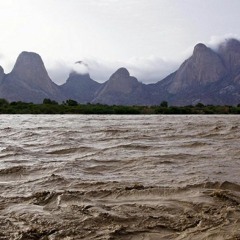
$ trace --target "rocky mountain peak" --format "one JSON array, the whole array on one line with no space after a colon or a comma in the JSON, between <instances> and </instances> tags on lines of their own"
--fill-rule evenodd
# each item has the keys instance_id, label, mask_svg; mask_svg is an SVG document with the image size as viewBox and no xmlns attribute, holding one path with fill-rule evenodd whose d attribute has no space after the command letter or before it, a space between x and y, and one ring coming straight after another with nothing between
<instances>
[{"instance_id":1,"label":"rocky mountain peak","mask_svg":"<svg viewBox=\"0 0 240 240\"><path fill-rule=\"evenodd\" d=\"M26 71L25 70L30 68L32 72L33 71L39 71L41 70L46 71L42 60L39 54L33 52L29 52L23 51L18 57L14 66L13 71L19 74L21 74Z\"/></svg>"},{"instance_id":2,"label":"rocky mountain peak","mask_svg":"<svg viewBox=\"0 0 240 240\"><path fill-rule=\"evenodd\" d=\"M13 69L10 73L5 75L3 84L2 85L2 89L0 89L3 97L11 101L24 101L41 102L45 98L49 98L60 101L63 97L58 86L50 79L46 70L43 62L39 54L32 52L22 52L18 57L15 64Z\"/></svg>"},{"instance_id":3,"label":"rocky mountain peak","mask_svg":"<svg viewBox=\"0 0 240 240\"><path fill-rule=\"evenodd\" d=\"M69 79L75 78L82 79L89 79L90 77L89 73L87 73L81 74L75 71L71 71L69 75Z\"/></svg>"},{"instance_id":4,"label":"rocky mountain peak","mask_svg":"<svg viewBox=\"0 0 240 240\"><path fill-rule=\"evenodd\" d=\"M71 85L72 87L75 86L75 87L78 86L78 87L81 86L88 84L88 82L93 81L90 76L89 73L86 73L82 74L75 71L71 71L67 80L66 79L66 83L62 85L69 85L67 86Z\"/></svg>"},{"instance_id":5,"label":"rocky mountain peak","mask_svg":"<svg viewBox=\"0 0 240 240\"><path fill-rule=\"evenodd\" d=\"M97 91L101 84L91 79L90 75L88 73L82 74L79 73L75 71L72 71L69 75L69 76L66 82L62 85L60 87L64 94L68 99L73 99L79 102L80 103L84 103L91 102L95 95L96 90Z\"/></svg>"},{"instance_id":6,"label":"rocky mountain peak","mask_svg":"<svg viewBox=\"0 0 240 240\"><path fill-rule=\"evenodd\" d=\"M228 51L232 51L236 50L239 51L240 45L240 41L236 39L232 38L231 39L227 39L226 41L219 45L219 50L222 51L220 50L224 51L226 50Z\"/></svg>"},{"instance_id":7,"label":"rocky mountain peak","mask_svg":"<svg viewBox=\"0 0 240 240\"><path fill-rule=\"evenodd\" d=\"M4 68L3 70L2 66L0 66L0 75L4 73Z\"/></svg>"},{"instance_id":8,"label":"rocky mountain peak","mask_svg":"<svg viewBox=\"0 0 240 240\"><path fill-rule=\"evenodd\" d=\"M128 93L132 91L139 83L137 79L136 78L131 76L126 68L119 68L110 78L106 85L106 88L111 89L111 91L123 92Z\"/></svg>"},{"instance_id":9,"label":"rocky mountain peak","mask_svg":"<svg viewBox=\"0 0 240 240\"><path fill-rule=\"evenodd\" d=\"M207 51L208 49L208 48L205 44L201 43L198 43L194 48L193 55L201 53L204 51Z\"/></svg>"},{"instance_id":10,"label":"rocky mountain peak","mask_svg":"<svg viewBox=\"0 0 240 240\"><path fill-rule=\"evenodd\" d=\"M96 102L108 104L112 105L113 104L122 104L129 105L131 102L134 103L139 100L139 95L142 90L142 85L135 77L131 76L126 68L120 68L113 74L111 76L107 82L105 82L101 89L99 91L97 97L92 101L96 103Z\"/></svg>"},{"instance_id":11,"label":"rocky mountain peak","mask_svg":"<svg viewBox=\"0 0 240 240\"><path fill-rule=\"evenodd\" d=\"M115 73L113 73L109 80L114 81L122 81L128 79L129 79L130 75L130 74L127 69L122 67L123 68L119 68Z\"/></svg>"},{"instance_id":12,"label":"rocky mountain peak","mask_svg":"<svg viewBox=\"0 0 240 240\"><path fill-rule=\"evenodd\" d=\"M33 52L29 52L23 51L18 57L11 73L19 79L20 79L25 82L31 86L35 86L43 88L48 88L51 81L49 77L43 62L42 59L39 54Z\"/></svg>"},{"instance_id":13,"label":"rocky mountain peak","mask_svg":"<svg viewBox=\"0 0 240 240\"><path fill-rule=\"evenodd\" d=\"M240 73L240 41L239 41L235 39L229 39L220 45L218 50L219 54L222 58L226 67L232 73L230 74L236 75Z\"/></svg>"},{"instance_id":14,"label":"rocky mountain peak","mask_svg":"<svg viewBox=\"0 0 240 240\"><path fill-rule=\"evenodd\" d=\"M114 74L114 75L118 75L122 77L129 77L130 75L129 71L125 68L123 67L119 68Z\"/></svg>"},{"instance_id":15,"label":"rocky mountain peak","mask_svg":"<svg viewBox=\"0 0 240 240\"><path fill-rule=\"evenodd\" d=\"M0 66L0 76L4 75L4 68L3 70L2 66Z\"/></svg>"},{"instance_id":16,"label":"rocky mountain peak","mask_svg":"<svg viewBox=\"0 0 240 240\"><path fill-rule=\"evenodd\" d=\"M226 74L226 70L221 58L217 53L203 44L199 42L194 48L193 55L182 64L178 70L168 89L169 93L175 93L182 90L186 89L200 86L204 86L210 83L218 81Z\"/></svg>"},{"instance_id":17,"label":"rocky mountain peak","mask_svg":"<svg viewBox=\"0 0 240 240\"><path fill-rule=\"evenodd\" d=\"M211 49L205 45L201 43L200 43L195 46L193 51L192 60L193 60L198 64L202 64L214 58L214 59L218 58L216 53Z\"/></svg>"},{"instance_id":18,"label":"rocky mountain peak","mask_svg":"<svg viewBox=\"0 0 240 240\"><path fill-rule=\"evenodd\" d=\"M3 70L2 66L0 66L0 83L3 79L5 74L4 73L4 68Z\"/></svg>"},{"instance_id":19,"label":"rocky mountain peak","mask_svg":"<svg viewBox=\"0 0 240 240\"><path fill-rule=\"evenodd\" d=\"M109 79L106 83L105 86L101 92L117 92L126 93L126 94L131 92L140 84L136 78L131 76L130 75L129 71L125 68L121 67L123 68L119 68L116 72L111 75Z\"/></svg>"}]
</instances>

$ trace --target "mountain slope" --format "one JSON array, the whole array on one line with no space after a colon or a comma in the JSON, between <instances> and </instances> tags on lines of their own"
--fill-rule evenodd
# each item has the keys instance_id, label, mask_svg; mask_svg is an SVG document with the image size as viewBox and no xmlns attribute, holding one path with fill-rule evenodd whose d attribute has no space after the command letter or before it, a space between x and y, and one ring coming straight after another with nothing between
<instances>
[{"instance_id":1,"label":"mountain slope","mask_svg":"<svg viewBox=\"0 0 240 240\"><path fill-rule=\"evenodd\" d=\"M145 89L145 85L139 82L136 78L131 76L126 68L120 68L110 77L108 81L104 83L101 89L97 92L97 96L93 99L93 103L100 103L112 105L137 105L146 104L147 101L148 103L147 97L148 93Z\"/></svg>"},{"instance_id":2,"label":"mountain slope","mask_svg":"<svg viewBox=\"0 0 240 240\"><path fill-rule=\"evenodd\" d=\"M0 86L5 76L3 68L0 66Z\"/></svg>"},{"instance_id":3,"label":"mountain slope","mask_svg":"<svg viewBox=\"0 0 240 240\"><path fill-rule=\"evenodd\" d=\"M226 69L219 55L209 48L204 45L200 43L195 46L192 56L181 65L176 74L174 78L168 88L168 93L176 93L184 90L190 88L196 88L208 85L210 83L216 82L222 79L227 73Z\"/></svg>"},{"instance_id":4,"label":"mountain slope","mask_svg":"<svg viewBox=\"0 0 240 240\"><path fill-rule=\"evenodd\" d=\"M41 58L38 54L31 52L22 52L17 59L13 69L10 73L5 75L1 82L0 87L0 96L10 101L21 101L38 103L42 102L44 98L50 98L54 100L60 101L64 98L58 86L50 79L46 70L43 62Z\"/></svg>"},{"instance_id":5,"label":"mountain slope","mask_svg":"<svg viewBox=\"0 0 240 240\"><path fill-rule=\"evenodd\" d=\"M140 82L134 77L130 75L127 69L123 68L118 69L105 83L101 84L91 79L89 74L79 74L75 72L71 73L65 84L58 86L50 79L41 58L38 54L30 52L22 52L19 56L13 69L9 74L5 74L1 66L0 69L0 98L4 98L10 101L21 101L38 103L42 102L44 98L49 98L60 102L67 99L72 99L82 103L99 103L113 105L157 105L164 101L168 101L170 105L193 105L199 102L204 104L225 105L235 105L240 103L240 42L235 39L230 39L219 45L218 49L214 51L201 43L197 44L194 48L192 56L183 62L179 69L157 83L147 85Z\"/></svg>"},{"instance_id":6,"label":"mountain slope","mask_svg":"<svg viewBox=\"0 0 240 240\"><path fill-rule=\"evenodd\" d=\"M218 52L229 74L230 75L234 77L240 74L240 43L238 40L234 39L230 39L219 45Z\"/></svg>"},{"instance_id":7,"label":"mountain slope","mask_svg":"<svg viewBox=\"0 0 240 240\"><path fill-rule=\"evenodd\" d=\"M240 79L240 42L237 40L230 39L219 47L218 51L214 51L202 44L197 44L194 49L193 54L190 58L185 61L175 73L171 74L163 80L155 84L151 91L151 102L157 103L156 101L166 100L172 105L187 105L194 104L201 102L205 104L234 105L240 103L240 89L239 85Z\"/></svg>"},{"instance_id":8,"label":"mountain slope","mask_svg":"<svg viewBox=\"0 0 240 240\"><path fill-rule=\"evenodd\" d=\"M68 99L72 99L80 103L87 103L92 101L95 96L96 91L101 87L101 84L95 81L90 78L89 74L84 74L84 75L76 73L77 72L74 72L70 73L69 77L66 82L62 85L60 87L61 90L66 97Z\"/></svg>"}]
</instances>

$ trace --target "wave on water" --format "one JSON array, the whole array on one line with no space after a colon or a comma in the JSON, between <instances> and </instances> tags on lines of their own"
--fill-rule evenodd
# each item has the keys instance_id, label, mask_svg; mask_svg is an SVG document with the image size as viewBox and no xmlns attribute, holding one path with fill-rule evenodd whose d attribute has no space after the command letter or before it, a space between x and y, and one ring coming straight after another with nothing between
<instances>
[{"instance_id":1,"label":"wave on water","mask_svg":"<svg viewBox=\"0 0 240 240\"><path fill-rule=\"evenodd\" d=\"M239 136L239 116L154 116L68 115L42 115L32 116L5 115L1 117L0 138L0 239L13 240L58 240L99 239L134 240L138 239L151 240L161 239L172 240L195 239L199 240L240 239L240 221Z\"/></svg>"},{"instance_id":2,"label":"wave on water","mask_svg":"<svg viewBox=\"0 0 240 240\"><path fill-rule=\"evenodd\" d=\"M239 222L240 186L236 184L228 182L222 183L216 182L214 183L208 182L203 185L188 186L183 188L168 188L152 186L146 187L138 184L132 185L117 184L112 183L106 184L103 182L99 190L99 183L83 186L78 190L74 189L74 185L69 189L54 191L41 191L33 193L29 196L23 197L7 198L0 198L1 206L1 212L5 219L0 219L1 223L0 228L3 239L48 239L169 239L220 239L239 239ZM7 222L6 220L8 216L15 216L12 220Z\"/></svg>"}]
</instances>

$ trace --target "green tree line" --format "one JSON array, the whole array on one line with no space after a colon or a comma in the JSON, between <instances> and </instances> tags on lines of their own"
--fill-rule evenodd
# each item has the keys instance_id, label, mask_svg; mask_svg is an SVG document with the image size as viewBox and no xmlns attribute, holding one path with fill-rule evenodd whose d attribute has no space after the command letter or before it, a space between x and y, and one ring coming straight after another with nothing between
<instances>
[{"instance_id":1,"label":"green tree line","mask_svg":"<svg viewBox=\"0 0 240 240\"><path fill-rule=\"evenodd\" d=\"M74 100L70 99L65 101L60 104L54 100L48 99L44 99L41 104L28 103L19 101L17 102L9 102L4 99L0 99L0 114L240 114L240 103L236 106L226 106L206 105L199 103L195 105L183 106L169 106L167 101L162 101L159 105L149 106L126 106L116 105L94 104L80 104Z\"/></svg>"}]
</instances>

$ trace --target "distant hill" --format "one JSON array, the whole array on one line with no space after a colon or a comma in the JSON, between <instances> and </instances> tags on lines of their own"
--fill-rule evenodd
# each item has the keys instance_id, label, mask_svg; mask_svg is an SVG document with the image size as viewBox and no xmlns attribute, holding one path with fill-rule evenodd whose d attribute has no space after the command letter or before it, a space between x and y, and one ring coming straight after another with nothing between
<instances>
[{"instance_id":1,"label":"distant hill","mask_svg":"<svg viewBox=\"0 0 240 240\"><path fill-rule=\"evenodd\" d=\"M140 82L134 77L130 75L127 69L123 68L118 69L106 82L101 84L91 78L89 74L79 74L75 72L70 73L69 77L64 85L58 86L50 79L40 56L36 53L22 52L19 56L13 69L9 74L5 74L1 66L0 69L0 98L4 98L10 101L21 101L38 103L43 101L44 98L49 98L60 102L68 99L72 99L80 103L98 103L112 105L157 105L166 100L171 105L194 105L200 102L204 104L221 105L236 105L240 103L240 42L235 39L230 39L219 45L218 50L213 50L201 43L197 44L194 48L192 56L183 62L179 69L172 73L163 80L159 79L158 83L146 85Z\"/></svg>"}]
</instances>

